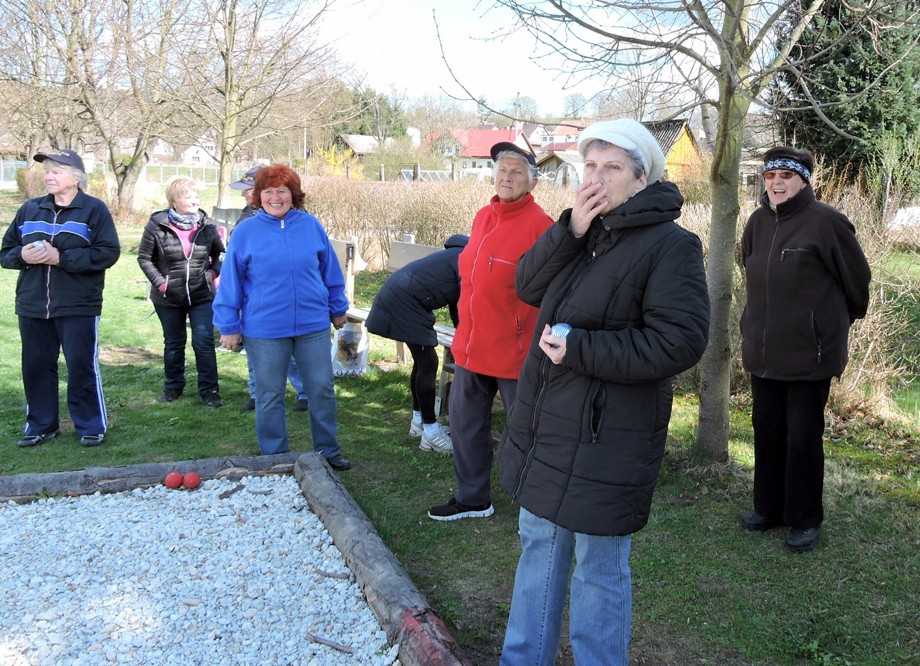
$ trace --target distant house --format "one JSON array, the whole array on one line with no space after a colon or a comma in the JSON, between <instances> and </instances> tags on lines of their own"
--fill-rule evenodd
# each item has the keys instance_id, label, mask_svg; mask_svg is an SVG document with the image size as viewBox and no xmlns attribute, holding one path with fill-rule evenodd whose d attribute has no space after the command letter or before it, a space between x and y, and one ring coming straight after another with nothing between
<instances>
[{"instance_id":1,"label":"distant house","mask_svg":"<svg viewBox=\"0 0 920 666\"><path fill-rule=\"evenodd\" d=\"M379 146L379 142L377 138L369 135L347 134L341 134L339 136L352 156L359 158L377 152ZM392 143L392 139L386 138L385 145Z\"/></svg>"},{"instance_id":2,"label":"distant house","mask_svg":"<svg viewBox=\"0 0 920 666\"><path fill-rule=\"evenodd\" d=\"M513 143L524 150L530 150L521 130L509 129L454 129L449 131L454 141L446 141L439 131L427 136L426 141L445 148L441 153L446 159L448 169L452 160L456 160L456 167L461 174L477 175L490 173L493 165L490 152L493 145L505 141Z\"/></svg>"},{"instance_id":3,"label":"distant house","mask_svg":"<svg viewBox=\"0 0 920 666\"><path fill-rule=\"evenodd\" d=\"M359 158L375 153L379 150L379 141L376 137L368 135L348 134L342 134L338 136L352 156ZM408 127L405 132L414 148L420 146L420 130L413 127ZM397 142L393 137L387 137L384 142L385 147L390 148Z\"/></svg>"},{"instance_id":4,"label":"distant house","mask_svg":"<svg viewBox=\"0 0 920 666\"><path fill-rule=\"evenodd\" d=\"M549 135L545 126L537 123L528 122L523 124L521 131L529 144L535 151L548 142Z\"/></svg>"},{"instance_id":5,"label":"distant house","mask_svg":"<svg viewBox=\"0 0 920 666\"><path fill-rule=\"evenodd\" d=\"M705 167L706 161L697 141L690 130L688 122L684 118L665 121L648 121L642 123L657 140L665 155L665 178L677 183L697 178Z\"/></svg>"},{"instance_id":6,"label":"distant house","mask_svg":"<svg viewBox=\"0 0 920 666\"><path fill-rule=\"evenodd\" d=\"M648 129L658 142L665 156L665 178L678 183L698 177L704 167L706 161L685 119L676 119L667 121L646 121L641 123ZM537 160L541 178L575 187L580 183L583 172L583 161L577 150L577 135L571 135L573 140L546 145ZM559 150L549 148L559 146Z\"/></svg>"},{"instance_id":7,"label":"distant house","mask_svg":"<svg viewBox=\"0 0 920 666\"><path fill-rule=\"evenodd\" d=\"M180 160L183 165L189 166L202 167L206 166L210 167L217 166L218 162L211 156L217 154L215 141L206 135L203 135L193 144L184 149L180 154Z\"/></svg>"},{"instance_id":8,"label":"distant house","mask_svg":"<svg viewBox=\"0 0 920 666\"><path fill-rule=\"evenodd\" d=\"M574 150L574 142L569 149L545 151L540 153L537 160L538 176L541 180L548 180L557 185L575 188L581 182L583 171L583 160L580 154Z\"/></svg>"},{"instance_id":9,"label":"distant house","mask_svg":"<svg viewBox=\"0 0 920 666\"><path fill-rule=\"evenodd\" d=\"M578 136L589 123L586 121L572 119L559 124L553 127L547 127L545 140L542 146L545 151L549 144L564 144L576 142Z\"/></svg>"}]
</instances>

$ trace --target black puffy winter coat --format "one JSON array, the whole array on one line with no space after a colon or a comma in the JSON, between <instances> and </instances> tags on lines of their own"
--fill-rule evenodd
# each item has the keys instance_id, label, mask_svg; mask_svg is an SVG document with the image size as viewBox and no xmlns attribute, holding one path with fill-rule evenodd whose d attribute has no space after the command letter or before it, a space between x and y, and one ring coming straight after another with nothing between
<instances>
[{"instance_id":1,"label":"black puffy winter coat","mask_svg":"<svg viewBox=\"0 0 920 666\"><path fill-rule=\"evenodd\" d=\"M671 377L693 366L703 354L708 338L709 304L700 239L674 223L684 200L674 184L656 182L612 211L594 220L583 238L574 238L569 229L571 210L567 210L522 258L516 274L519 298L540 308L537 326L520 378L515 402L509 415L500 450L501 484L521 506L565 529L593 535L627 535L645 526L664 450L672 403ZM566 353L561 365L554 365L537 344L545 326L564 321L573 327L566 339Z\"/></svg>"},{"instance_id":2,"label":"black puffy winter coat","mask_svg":"<svg viewBox=\"0 0 920 666\"><path fill-rule=\"evenodd\" d=\"M376 296L366 323L369 332L398 341L421 346L437 346L437 335L433 327L436 321L433 311L443 307L449 307L455 327L457 323L456 307L460 292L460 280L458 272L458 257L470 238L464 235L453 235L445 243L445 249L413 261L393 273L386 281Z\"/></svg>"},{"instance_id":3,"label":"black puffy winter coat","mask_svg":"<svg viewBox=\"0 0 920 666\"><path fill-rule=\"evenodd\" d=\"M210 270L217 276L220 272L224 245L220 238L215 222L200 210L197 227L191 238L191 255L186 258L181 241L169 223L167 209L153 214L145 227L138 250L138 264L151 284L150 297L154 305L170 307L187 307L214 300L214 293L205 273ZM159 286L166 281L167 287L165 293L160 293Z\"/></svg>"}]
</instances>

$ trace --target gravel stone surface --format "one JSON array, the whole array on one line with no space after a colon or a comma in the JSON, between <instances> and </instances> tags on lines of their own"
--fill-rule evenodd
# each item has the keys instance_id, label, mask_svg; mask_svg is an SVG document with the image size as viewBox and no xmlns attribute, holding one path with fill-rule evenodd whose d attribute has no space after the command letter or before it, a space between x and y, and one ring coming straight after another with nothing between
<instances>
[{"instance_id":1,"label":"gravel stone surface","mask_svg":"<svg viewBox=\"0 0 920 666\"><path fill-rule=\"evenodd\" d=\"M0 665L71 666L105 664L211 664L382 665L397 664L398 645L391 646L322 522L310 511L295 480L289 476L257 476L236 481L207 480L197 490L171 490L162 485L122 493L0 504Z\"/></svg>"}]
</instances>

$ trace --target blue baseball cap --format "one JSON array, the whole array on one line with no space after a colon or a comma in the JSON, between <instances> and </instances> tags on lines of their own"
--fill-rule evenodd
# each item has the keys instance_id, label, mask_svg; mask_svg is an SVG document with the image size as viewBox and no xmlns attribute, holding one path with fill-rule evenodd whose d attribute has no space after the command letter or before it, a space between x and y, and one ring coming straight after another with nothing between
<instances>
[{"instance_id":1,"label":"blue baseball cap","mask_svg":"<svg viewBox=\"0 0 920 666\"><path fill-rule=\"evenodd\" d=\"M42 162L47 159L65 165L73 167L85 173L85 167L82 158L75 151L68 149L51 149L34 154L33 159L37 162Z\"/></svg>"},{"instance_id":2,"label":"blue baseball cap","mask_svg":"<svg viewBox=\"0 0 920 666\"><path fill-rule=\"evenodd\" d=\"M254 178L260 168L259 166L255 166L246 171L245 175L241 179L230 184L229 187L232 189L244 191L249 190L254 188Z\"/></svg>"}]
</instances>

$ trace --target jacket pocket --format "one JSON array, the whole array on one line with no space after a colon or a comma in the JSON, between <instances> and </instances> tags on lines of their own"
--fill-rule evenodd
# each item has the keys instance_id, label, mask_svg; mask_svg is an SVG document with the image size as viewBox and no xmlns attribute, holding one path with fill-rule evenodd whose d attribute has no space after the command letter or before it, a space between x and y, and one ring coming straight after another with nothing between
<instances>
[{"instance_id":1,"label":"jacket pocket","mask_svg":"<svg viewBox=\"0 0 920 666\"><path fill-rule=\"evenodd\" d=\"M606 394L603 385L600 381L595 381L591 391L589 403L590 407L590 431L592 443L597 443L603 425L606 408Z\"/></svg>"}]
</instances>

